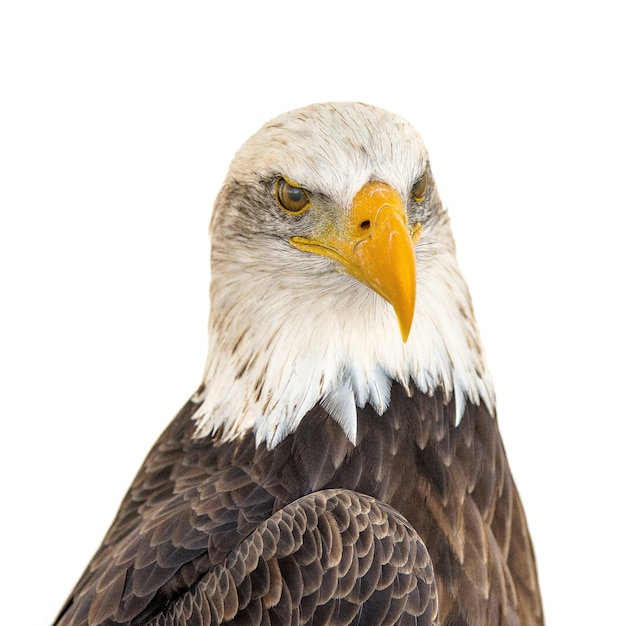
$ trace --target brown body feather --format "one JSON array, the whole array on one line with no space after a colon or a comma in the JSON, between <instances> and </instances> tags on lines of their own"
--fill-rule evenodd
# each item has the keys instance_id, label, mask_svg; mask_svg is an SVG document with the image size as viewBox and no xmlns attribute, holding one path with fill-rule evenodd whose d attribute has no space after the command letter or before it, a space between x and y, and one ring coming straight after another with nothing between
<instances>
[{"instance_id":1,"label":"brown body feather","mask_svg":"<svg viewBox=\"0 0 626 626\"><path fill-rule=\"evenodd\" d=\"M319 406L310 411L296 431L275 448L255 447L253 433L228 443L218 436L193 439L195 403L189 402L155 444L132 485L109 532L56 622L59 626L162 624L166 625L235 623L258 624L352 624L541 625L542 612L531 543L519 497L511 476L495 420L483 406L467 405L459 426L455 425L454 399L446 404L441 393L429 396L414 390L411 395L395 384L389 408L381 417L369 405L359 411L357 446L350 444L340 426Z\"/></svg>"}]
</instances>

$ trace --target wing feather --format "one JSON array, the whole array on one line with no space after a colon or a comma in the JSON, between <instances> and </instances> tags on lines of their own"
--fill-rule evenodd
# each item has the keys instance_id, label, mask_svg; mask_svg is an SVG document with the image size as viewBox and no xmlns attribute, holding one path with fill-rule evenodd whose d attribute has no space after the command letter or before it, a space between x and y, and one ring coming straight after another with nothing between
<instances>
[{"instance_id":1,"label":"wing feather","mask_svg":"<svg viewBox=\"0 0 626 626\"><path fill-rule=\"evenodd\" d=\"M67 626L111 626L115 624L215 624L235 618L238 623L263 624L290 616L291 623L339 623L343 620L375 624L386 614L386 623L431 624L438 615L443 622L515 623L517 613L527 615L526 624L541 624L541 611L532 548L523 514L493 417L485 408L467 404L459 427L454 424L454 409L441 392L430 396L396 386L391 391L390 415L380 417L369 405L360 410L357 446L350 443L341 429L320 405L310 412L296 432L273 449L255 445L253 434L233 442L223 442L219 436L194 440L193 403L188 404L161 437L145 461L100 549L83 575L56 624ZM324 451L316 456L321 435Z\"/></svg>"}]
</instances>

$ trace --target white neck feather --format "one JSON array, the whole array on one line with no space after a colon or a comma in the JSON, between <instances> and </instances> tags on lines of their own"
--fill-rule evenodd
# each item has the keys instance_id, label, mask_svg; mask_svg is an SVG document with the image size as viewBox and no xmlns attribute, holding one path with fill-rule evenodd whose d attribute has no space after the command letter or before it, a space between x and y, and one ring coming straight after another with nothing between
<instances>
[{"instance_id":1,"label":"white neck feather","mask_svg":"<svg viewBox=\"0 0 626 626\"><path fill-rule=\"evenodd\" d=\"M469 294L458 268L453 250L438 249L422 240L421 247L429 252L418 256L417 302L412 330L407 342L403 344L393 308L367 287L341 272L319 272L306 286L289 274L258 270L253 278L231 282L219 274L213 277L209 354L202 391L194 398L199 405L195 415L198 438L221 430L223 439L231 440L252 429L258 444L264 442L271 449L296 429L307 412L319 402L342 427L350 441L356 442L357 408L370 404L381 416L389 405L391 384L396 381L408 388L411 381L425 394L442 388L449 399L454 393L458 423L463 413L465 401L484 404L493 412L494 396L490 377L484 363ZM231 262L228 276L241 275Z\"/></svg>"}]
</instances>

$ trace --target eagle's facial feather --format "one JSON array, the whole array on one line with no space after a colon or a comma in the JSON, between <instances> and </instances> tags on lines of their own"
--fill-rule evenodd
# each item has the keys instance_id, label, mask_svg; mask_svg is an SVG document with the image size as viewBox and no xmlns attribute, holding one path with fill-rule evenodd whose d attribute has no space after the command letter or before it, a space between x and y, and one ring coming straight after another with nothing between
<instances>
[{"instance_id":1,"label":"eagle's facial feather","mask_svg":"<svg viewBox=\"0 0 626 626\"><path fill-rule=\"evenodd\" d=\"M427 153L417 132L404 119L377 108L355 103L313 105L281 116L267 124L243 145L231 164L230 171L216 201L211 225L212 245L211 307L209 329L209 356L195 416L198 438L218 431L228 441L253 428L258 442L271 448L295 430L306 413L318 402L334 417L354 444L357 438L357 408L370 403L380 415L387 409L392 380L409 387L412 380L422 392L432 393L438 386L455 399L458 419L462 416L465 399L493 407L493 390L483 357L468 290L457 266L448 216L441 204L429 169ZM421 236L414 246L417 280L412 329L404 344L392 306L367 285L353 277L338 260L293 247L293 238L313 238L323 220L332 223L344 222L357 193L371 181L382 182L400 195L411 233L422 227ZM281 177L305 190L311 205L290 215L276 199L276 183Z\"/></svg>"}]
</instances>

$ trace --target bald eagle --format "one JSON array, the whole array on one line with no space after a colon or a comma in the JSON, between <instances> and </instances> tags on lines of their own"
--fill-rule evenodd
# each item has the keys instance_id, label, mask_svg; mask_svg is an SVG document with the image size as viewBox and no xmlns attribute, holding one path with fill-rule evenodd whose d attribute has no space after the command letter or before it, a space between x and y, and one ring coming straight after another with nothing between
<instances>
[{"instance_id":1,"label":"bald eagle","mask_svg":"<svg viewBox=\"0 0 626 626\"><path fill-rule=\"evenodd\" d=\"M360 103L316 104L281 115L263 126L236 154L215 204L212 219L209 356L201 385L155 444L141 467L103 541L56 620L58 626L258 624L345 624L538 625L543 619L534 556L523 508L512 478L497 425L492 382L485 363L468 289L458 268L448 215L439 198L426 150L418 133L400 116Z\"/></svg>"}]
</instances>

